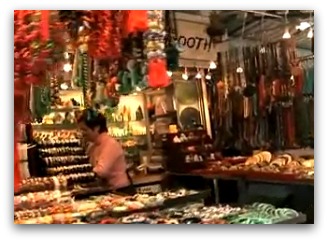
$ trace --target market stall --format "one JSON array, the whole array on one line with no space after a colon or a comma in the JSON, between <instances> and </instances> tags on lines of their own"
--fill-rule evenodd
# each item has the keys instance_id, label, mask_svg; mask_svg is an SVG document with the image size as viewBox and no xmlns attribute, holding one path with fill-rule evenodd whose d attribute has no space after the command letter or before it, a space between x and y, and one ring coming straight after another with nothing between
<instances>
[{"instance_id":1,"label":"market stall","mask_svg":"<svg viewBox=\"0 0 328 242\"><path fill-rule=\"evenodd\" d=\"M272 13L257 11L180 11L145 10L15 11L15 128L15 224L38 223L96 223L251 224L304 223L312 220L313 201L309 199L303 207L295 205L303 193L312 198L314 185L314 56L311 52L314 24L312 11L279 11ZM78 128L77 119L85 107L105 115L109 135L117 140L123 148L129 174L137 191L137 195L118 194L102 184L92 169L86 150L87 146ZM292 197L293 203L265 199L253 194L254 190L271 191L273 197ZM233 186L226 189L235 197L227 199L227 192L222 192L222 181L233 182ZM277 22L276 28L268 29L269 25ZM185 177L188 181L180 185ZM222 204L226 199L230 205Z\"/></svg>"}]
</instances>

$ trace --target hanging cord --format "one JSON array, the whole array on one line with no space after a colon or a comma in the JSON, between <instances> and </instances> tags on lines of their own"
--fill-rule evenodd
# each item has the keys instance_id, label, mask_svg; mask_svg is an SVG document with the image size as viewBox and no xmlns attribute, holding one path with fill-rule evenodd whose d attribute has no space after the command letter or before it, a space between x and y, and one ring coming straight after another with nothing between
<instances>
[{"instance_id":1,"label":"hanging cord","mask_svg":"<svg viewBox=\"0 0 328 242\"><path fill-rule=\"evenodd\" d=\"M243 40L244 36L245 29L246 25L246 22L248 14L247 11L245 14L244 12L244 16L242 29L241 40Z\"/></svg>"}]
</instances>

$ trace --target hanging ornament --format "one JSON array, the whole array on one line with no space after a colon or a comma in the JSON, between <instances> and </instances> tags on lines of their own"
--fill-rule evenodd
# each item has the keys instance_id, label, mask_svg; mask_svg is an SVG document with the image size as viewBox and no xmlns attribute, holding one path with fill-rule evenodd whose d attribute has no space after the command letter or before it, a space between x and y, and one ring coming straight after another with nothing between
<instances>
[{"instance_id":1,"label":"hanging ornament","mask_svg":"<svg viewBox=\"0 0 328 242\"><path fill-rule=\"evenodd\" d=\"M126 25L126 30L127 34L135 33L139 32L143 32L147 31L148 27L148 11L146 10L127 10Z\"/></svg>"},{"instance_id":2,"label":"hanging ornament","mask_svg":"<svg viewBox=\"0 0 328 242\"><path fill-rule=\"evenodd\" d=\"M148 84L150 87L157 88L164 87L168 85L170 81L167 72L167 65L166 56L164 52L165 45L164 42L164 37L165 35L163 21L163 10L150 10L147 12L148 16L148 25L149 29L144 35L145 39L146 39L145 43L147 56L148 60Z\"/></svg>"}]
</instances>

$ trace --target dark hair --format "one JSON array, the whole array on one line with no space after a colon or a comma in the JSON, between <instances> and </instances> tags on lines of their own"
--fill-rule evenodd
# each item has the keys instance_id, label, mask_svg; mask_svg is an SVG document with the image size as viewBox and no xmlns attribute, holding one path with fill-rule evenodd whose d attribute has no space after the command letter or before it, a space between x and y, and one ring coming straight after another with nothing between
<instances>
[{"instance_id":1,"label":"dark hair","mask_svg":"<svg viewBox=\"0 0 328 242\"><path fill-rule=\"evenodd\" d=\"M77 122L80 123L82 122L86 124L86 126L90 128L90 129L94 129L95 127L99 126L99 133L108 132L107 126L107 122L105 116L99 112L93 109L89 108L84 110L83 109L82 115L77 118Z\"/></svg>"}]
</instances>

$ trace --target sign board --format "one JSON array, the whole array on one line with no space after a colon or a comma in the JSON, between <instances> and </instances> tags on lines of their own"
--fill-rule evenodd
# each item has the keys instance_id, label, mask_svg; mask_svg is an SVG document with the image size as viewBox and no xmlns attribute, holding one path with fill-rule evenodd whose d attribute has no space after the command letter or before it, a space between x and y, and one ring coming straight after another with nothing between
<instances>
[{"instance_id":1,"label":"sign board","mask_svg":"<svg viewBox=\"0 0 328 242\"><path fill-rule=\"evenodd\" d=\"M177 18L176 21L177 35L176 39L184 51L180 55L180 65L193 67L195 66L207 68L210 62L217 60L217 53L223 48L222 44L214 44L209 37L206 32L207 24L205 23L186 20Z\"/></svg>"}]
</instances>

